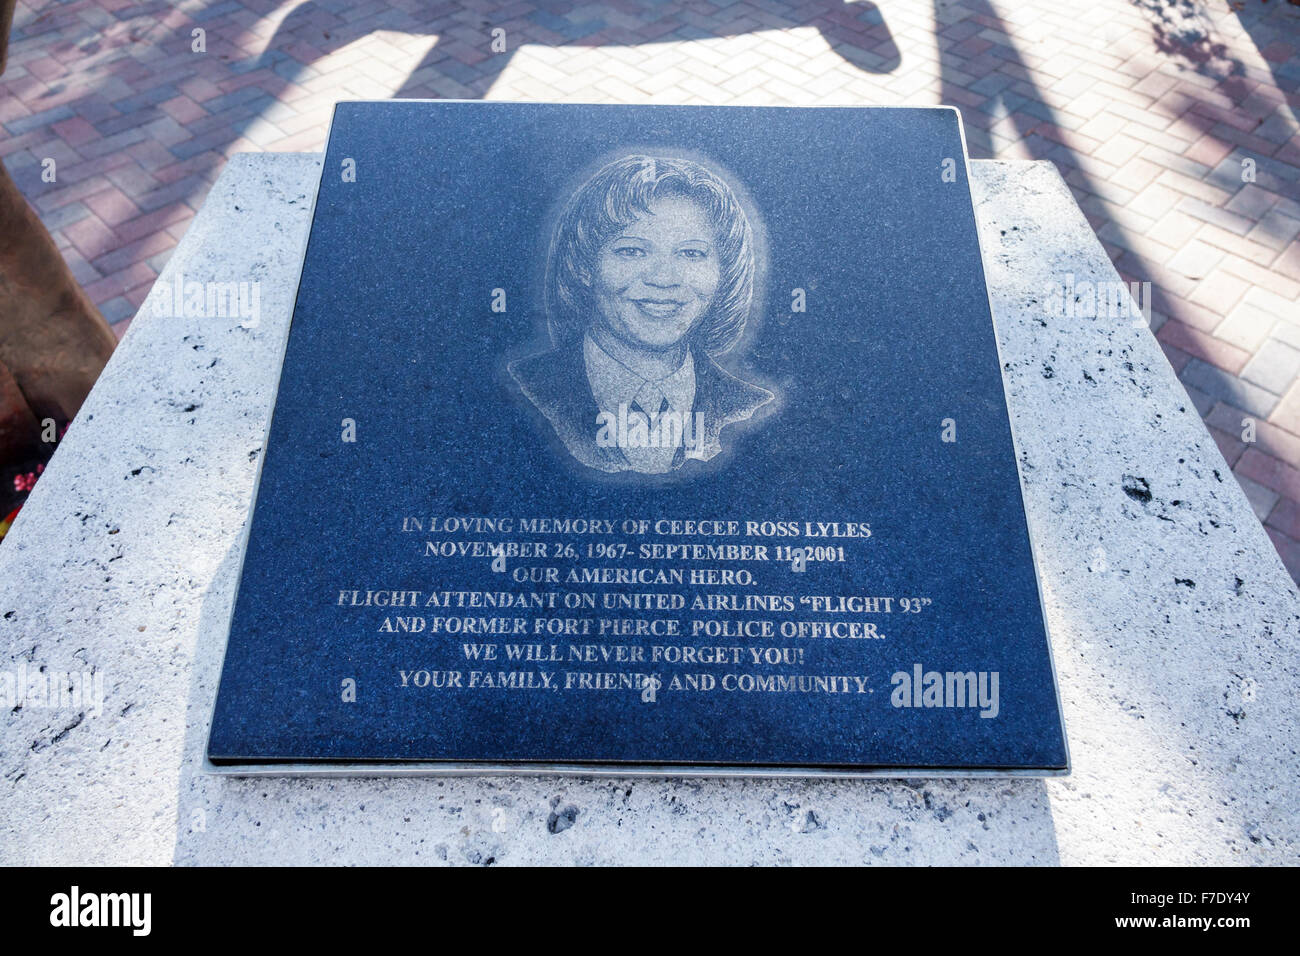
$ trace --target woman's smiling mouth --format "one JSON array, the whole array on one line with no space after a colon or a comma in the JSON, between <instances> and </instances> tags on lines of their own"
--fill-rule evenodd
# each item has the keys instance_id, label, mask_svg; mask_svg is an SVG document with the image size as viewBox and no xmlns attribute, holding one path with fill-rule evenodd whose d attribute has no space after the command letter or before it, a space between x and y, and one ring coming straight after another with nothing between
<instances>
[{"instance_id":1,"label":"woman's smiling mouth","mask_svg":"<svg viewBox=\"0 0 1300 956\"><path fill-rule=\"evenodd\" d=\"M644 314L656 318L669 318L674 317L681 312L685 305L685 301L670 299L658 299L643 298L631 300Z\"/></svg>"}]
</instances>

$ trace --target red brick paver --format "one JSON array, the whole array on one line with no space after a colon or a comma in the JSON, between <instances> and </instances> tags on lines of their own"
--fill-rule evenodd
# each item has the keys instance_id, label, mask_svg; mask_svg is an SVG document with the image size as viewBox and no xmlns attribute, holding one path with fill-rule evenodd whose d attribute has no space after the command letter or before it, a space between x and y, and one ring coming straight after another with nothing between
<instances>
[{"instance_id":1,"label":"red brick paver","mask_svg":"<svg viewBox=\"0 0 1300 956\"><path fill-rule=\"evenodd\" d=\"M331 106L338 99L404 96L587 101L838 104L949 103L961 107L973 157L1050 159L1058 165L1123 277L1152 286L1152 319L1158 338L1293 575L1300 579L1300 84L1300 8L1277 0L1101 0L1090 4L965 0L855 2L739 0L620 0L607 4L536 0L502 3L345 0L184 2L75 1L19 5L0 105L0 156L45 221L78 276L118 331L123 331L225 160L233 151L322 149ZM491 50L495 29L503 30L507 53ZM204 51L195 52L194 30L204 30ZM54 182L41 178L53 159Z\"/></svg>"}]
</instances>

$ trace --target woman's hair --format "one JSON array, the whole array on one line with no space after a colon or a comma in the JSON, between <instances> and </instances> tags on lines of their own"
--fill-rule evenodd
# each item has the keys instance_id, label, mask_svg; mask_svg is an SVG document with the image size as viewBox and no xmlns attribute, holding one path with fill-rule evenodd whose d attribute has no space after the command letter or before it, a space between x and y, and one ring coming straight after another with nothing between
<instances>
[{"instance_id":1,"label":"woman's hair","mask_svg":"<svg viewBox=\"0 0 1300 956\"><path fill-rule=\"evenodd\" d=\"M691 336L710 356L725 353L737 342L743 331L753 295L754 257L751 229L744 212L729 186L719 176L698 163L680 159L636 155L618 159L604 166L572 195L558 218L550 247L545 278L546 307L551 338L557 346L573 341L589 328L597 307L593 290L594 274L602 247L633 221L650 212L649 206L660 197L688 198L700 204L715 227L720 269L719 285L707 311Z\"/></svg>"}]
</instances>

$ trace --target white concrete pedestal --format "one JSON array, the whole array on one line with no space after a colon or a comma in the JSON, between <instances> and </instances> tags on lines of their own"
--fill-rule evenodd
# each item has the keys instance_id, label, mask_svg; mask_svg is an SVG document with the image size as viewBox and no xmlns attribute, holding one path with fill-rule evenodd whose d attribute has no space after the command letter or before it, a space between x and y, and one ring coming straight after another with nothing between
<instances>
[{"instance_id":1,"label":"white concrete pedestal","mask_svg":"<svg viewBox=\"0 0 1300 956\"><path fill-rule=\"evenodd\" d=\"M545 778L371 779L236 779L204 775L201 766L241 541L321 161L311 154L250 154L233 158L161 278L261 282L261 323L138 316L0 550L0 671L94 669L105 678L102 713L28 706L0 712L0 863L707 863L1300 863L1300 597L1149 330L1124 320L1063 318L1044 309L1048 288L1064 281L1119 281L1099 244L1051 164L975 162L973 183L1032 531L1037 545L1075 772L1065 779L957 782L629 781Z\"/></svg>"}]
</instances>

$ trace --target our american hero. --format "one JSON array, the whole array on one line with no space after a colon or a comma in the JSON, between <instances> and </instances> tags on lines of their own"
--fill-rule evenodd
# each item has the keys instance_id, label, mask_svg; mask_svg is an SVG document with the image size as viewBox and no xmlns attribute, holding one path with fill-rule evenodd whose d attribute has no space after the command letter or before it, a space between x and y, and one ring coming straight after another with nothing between
<instances>
[{"instance_id":1,"label":"our american hero.","mask_svg":"<svg viewBox=\"0 0 1300 956\"><path fill-rule=\"evenodd\" d=\"M605 165L572 194L556 221L546 265L545 294L551 350L512 363L508 369L526 397L541 411L573 457L586 466L606 472L667 473L691 459L708 460L722 451L721 434L725 426L748 419L774 395L727 372L714 361L741 339L753 300L755 264L754 239L746 214L726 181L699 163L675 158L631 154Z\"/></svg>"}]
</instances>

